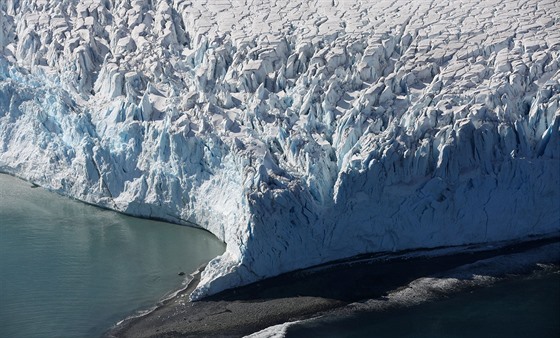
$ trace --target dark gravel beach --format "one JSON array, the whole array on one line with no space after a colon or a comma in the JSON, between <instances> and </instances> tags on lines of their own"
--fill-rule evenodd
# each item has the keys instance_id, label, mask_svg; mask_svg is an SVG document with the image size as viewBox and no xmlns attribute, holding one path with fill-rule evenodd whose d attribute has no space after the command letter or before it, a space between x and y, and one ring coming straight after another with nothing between
<instances>
[{"instance_id":1,"label":"dark gravel beach","mask_svg":"<svg viewBox=\"0 0 560 338\"><path fill-rule=\"evenodd\" d=\"M188 302L188 296L199 282L197 274L188 287L147 315L127 320L109 331L105 337L241 337L281 323L315 317L322 314L348 311L346 305L364 300L381 298L389 292L403 287L422 276L445 277L452 271L458 271L467 266L478 266L478 272L498 277L506 275L527 273L538 268L537 263L559 263L560 251L549 249L546 254L535 254L538 250L560 242L560 238L554 237L495 247L483 246L457 249L452 254L436 255L438 251L413 251L405 253L369 255L294 272L265 280L254 284L221 293L196 302ZM485 263L496 259L495 267ZM469 278L467 274L459 278ZM506 261L500 257L509 257Z\"/></svg>"},{"instance_id":2,"label":"dark gravel beach","mask_svg":"<svg viewBox=\"0 0 560 338\"><path fill-rule=\"evenodd\" d=\"M272 325L287 321L310 317L321 311L332 309L346 304L345 302L317 297L286 297L270 299L240 300L226 300L218 297L196 302L188 302L188 296L198 281L198 273L188 288L147 315L126 321L110 332L106 337L199 337L203 336L222 337L238 337L252 333Z\"/></svg>"}]
</instances>

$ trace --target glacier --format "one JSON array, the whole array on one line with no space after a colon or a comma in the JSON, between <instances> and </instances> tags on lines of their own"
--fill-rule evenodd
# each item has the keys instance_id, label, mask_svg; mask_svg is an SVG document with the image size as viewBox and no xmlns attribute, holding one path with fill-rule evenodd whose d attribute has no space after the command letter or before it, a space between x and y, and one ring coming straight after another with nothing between
<instances>
[{"instance_id":1,"label":"glacier","mask_svg":"<svg viewBox=\"0 0 560 338\"><path fill-rule=\"evenodd\" d=\"M253 0L5 0L0 3L0 170L73 198L136 216L154 218L206 228L228 245L225 253L209 262L193 295L194 299L285 272L359 254L512 240L560 232L560 5L556 0L524 1L503 0L427 1Z\"/></svg>"}]
</instances>

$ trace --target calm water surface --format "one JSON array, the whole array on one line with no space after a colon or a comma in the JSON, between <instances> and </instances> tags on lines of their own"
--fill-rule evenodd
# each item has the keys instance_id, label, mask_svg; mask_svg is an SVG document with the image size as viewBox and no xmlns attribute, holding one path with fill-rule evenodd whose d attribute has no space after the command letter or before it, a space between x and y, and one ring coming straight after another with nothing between
<instances>
[{"instance_id":1,"label":"calm water surface","mask_svg":"<svg viewBox=\"0 0 560 338\"><path fill-rule=\"evenodd\" d=\"M169 293L181 287L185 277L178 276L178 272L183 271L189 273L224 251L225 246L212 235L204 231L187 227L129 217L113 212L104 210L62 197L39 188L33 189L30 184L6 175L0 175L0 337L98 337L112 325L138 309L148 308Z\"/></svg>"}]
</instances>

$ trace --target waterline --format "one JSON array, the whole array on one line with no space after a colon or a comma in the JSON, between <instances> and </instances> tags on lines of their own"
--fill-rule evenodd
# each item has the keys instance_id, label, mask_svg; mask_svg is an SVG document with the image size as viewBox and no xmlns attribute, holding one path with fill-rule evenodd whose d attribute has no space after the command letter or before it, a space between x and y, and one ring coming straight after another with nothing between
<instances>
[{"instance_id":1,"label":"waterline","mask_svg":"<svg viewBox=\"0 0 560 338\"><path fill-rule=\"evenodd\" d=\"M40 189L33 189L30 184L6 175L0 175L0 336L13 337L52 337L56 336L89 337L99 336L108 328L137 309L147 309L167 294L181 287L185 280L185 276L178 276L178 272L192 273L201 265L223 252L224 244L207 232L198 229L130 217L77 202Z\"/></svg>"}]
</instances>

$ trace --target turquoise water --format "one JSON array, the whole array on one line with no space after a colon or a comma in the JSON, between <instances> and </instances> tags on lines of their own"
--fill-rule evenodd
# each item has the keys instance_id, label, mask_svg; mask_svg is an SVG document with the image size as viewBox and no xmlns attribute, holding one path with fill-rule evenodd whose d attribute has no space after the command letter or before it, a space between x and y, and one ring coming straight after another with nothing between
<instances>
[{"instance_id":1,"label":"turquoise water","mask_svg":"<svg viewBox=\"0 0 560 338\"><path fill-rule=\"evenodd\" d=\"M560 274L556 273L539 277L516 279L498 283L492 286L454 295L450 298L431 302L408 308L378 312L363 313L351 317L335 320L317 320L291 326L287 332L286 338L332 337L413 338L469 338L473 337L504 338L543 338L560 337Z\"/></svg>"},{"instance_id":2,"label":"turquoise water","mask_svg":"<svg viewBox=\"0 0 560 338\"><path fill-rule=\"evenodd\" d=\"M31 188L30 184L6 175L0 175L0 337L98 337L119 320L139 309L146 309L171 292L181 287L185 277L177 275L180 270L190 274L201 265L224 251L224 245L208 232L187 227L129 217L62 197L39 188Z\"/></svg>"}]
</instances>

